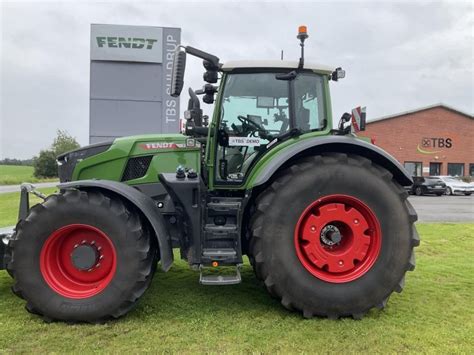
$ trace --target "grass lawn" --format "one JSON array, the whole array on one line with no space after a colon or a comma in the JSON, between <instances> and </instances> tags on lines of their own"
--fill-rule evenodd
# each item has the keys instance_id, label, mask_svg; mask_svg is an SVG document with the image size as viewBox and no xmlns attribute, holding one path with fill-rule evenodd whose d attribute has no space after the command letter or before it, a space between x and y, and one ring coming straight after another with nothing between
<instances>
[{"instance_id":1,"label":"grass lawn","mask_svg":"<svg viewBox=\"0 0 474 355\"><path fill-rule=\"evenodd\" d=\"M70 325L59 323L47 324L24 310L24 302L9 291L12 281L5 271L0 271L0 352L105 352L122 353L147 351L156 352L203 353L241 352L290 353L350 353L361 352L392 353L420 352L437 353L472 353L474 349L474 277L474 224L419 224L418 229L423 241L417 251L417 269L408 274L405 290L400 294L393 294L385 311L372 310L362 321L347 319L335 321L317 318L305 321L299 314L286 311L276 300L272 299L256 280L247 261L242 274L244 280L240 285L217 287L199 286L197 273L190 270L184 262L178 260L168 273L157 272L152 285L134 311L124 318L104 325ZM17 195L7 197L0 195L1 221L7 220L12 225L16 217ZM3 210L12 210L4 214Z\"/></svg>"},{"instance_id":2,"label":"grass lawn","mask_svg":"<svg viewBox=\"0 0 474 355\"><path fill-rule=\"evenodd\" d=\"M0 194L0 228L16 224L18 216L18 211L20 196L20 192L14 192L12 193L6 193ZM47 195L48 195L58 190L54 187L41 189L43 188L37 189ZM30 194L30 204L31 206L41 201L41 199L35 196Z\"/></svg>"},{"instance_id":3,"label":"grass lawn","mask_svg":"<svg viewBox=\"0 0 474 355\"><path fill-rule=\"evenodd\" d=\"M0 185L9 185L20 184L23 182L27 182L34 183L38 182L57 181L57 178L47 179L39 179L33 176L33 167L29 166L0 165Z\"/></svg>"}]
</instances>

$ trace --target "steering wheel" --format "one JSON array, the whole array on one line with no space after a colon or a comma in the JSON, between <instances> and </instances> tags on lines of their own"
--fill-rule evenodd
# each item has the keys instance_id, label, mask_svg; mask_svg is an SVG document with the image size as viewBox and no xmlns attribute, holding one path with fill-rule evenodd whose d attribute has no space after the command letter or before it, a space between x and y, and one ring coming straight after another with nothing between
<instances>
[{"instance_id":1,"label":"steering wheel","mask_svg":"<svg viewBox=\"0 0 474 355\"><path fill-rule=\"evenodd\" d=\"M244 124L249 124L249 125L254 127L257 131L260 131L265 132L266 130L263 126L256 122L251 119L247 116L238 115L237 118Z\"/></svg>"}]
</instances>

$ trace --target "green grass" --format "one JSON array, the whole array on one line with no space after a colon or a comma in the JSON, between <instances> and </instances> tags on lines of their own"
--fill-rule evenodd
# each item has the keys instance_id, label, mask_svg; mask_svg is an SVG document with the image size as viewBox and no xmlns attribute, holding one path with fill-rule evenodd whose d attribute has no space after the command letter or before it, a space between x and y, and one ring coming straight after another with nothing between
<instances>
[{"instance_id":1,"label":"green grass","mask_svg":"<svg viewBox=\"0 0 474 355\"><path fill-rule=\"evenodd\" d=\"M157 272L152 285L134 311L124 318L101 325L70 325L59 323L46 324L38 317L27 313L23 307L25 303L10 292L12 281L6 272L0 272L0 349L5 352L79 352L101 352L124 353L135 352L223 353L261 352L268 353L419 353L472 353L474 348L474 296L474 224L422 224L418 226L423 242L417 250L417 270L408 274L404 293L393 295L384 311L373 310L361 321L346 319L335 321L317 318L305 321L299 314L286 311L278 302L270 297L253 276L250 266L246 263L243 270L243 282L239 285L223 287L199 286L198 274L190 270L184 262L176 262L169 273Z\"/></svg>"},{"instance_id":2,"label":"green grass","mask_svg":"<svg viewBox=\"0 0 474 355\"><path fill-rule=\"evenodd\" d=\"M24 182L28 182L32 183L52 181L57 181L57 178L45 179L40 179L33 176L33 167L29 166L0 165L0 185L9 185L20 184Z\"/></svg>"},{"instance_id":3,"label":"green grass","mask_svg":"<svg viewBox=\"0 0 474 355\"><path fill-rule=\"evenodd\" d=\"M17 219L18 215L18 211L20 196L20 192L16 192L12 193L6 193L0 194L0 228L16 224ZM49 188L39 189L39 191L47 195L48 195L57 190L54 188ZM39 198L35 196L30 194L30 204L32 205L41 201Z\"/></svg>"}]
</instances>

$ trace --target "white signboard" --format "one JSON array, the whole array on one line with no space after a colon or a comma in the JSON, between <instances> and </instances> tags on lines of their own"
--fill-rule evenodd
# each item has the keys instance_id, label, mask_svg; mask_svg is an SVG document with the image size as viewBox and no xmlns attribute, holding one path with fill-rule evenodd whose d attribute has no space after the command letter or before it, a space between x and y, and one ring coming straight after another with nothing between
<instances>
[{"instance_id":1,"label":"white signboard","mask_svg":"<svg viewBox=\"0 0 474 355\"><path fill-rule=\"evenodd\" d=\"M129 61L132 62L141 62L162 63L163 59L163 29L159 27L131 26L121 25L107 25L93 24L91 27L91 60Z\"/></svg>"},{"instance_id":2,"label":"white signboard","mask_svg":"<svg viewBox=\"0 0 474 355\"><path fill-rule=\"evenodd\" d=\"M256 146L260 146L260 138L254 137L229 137L229 146L248 146L252 147Z\"/></svg>"}]
</instances>

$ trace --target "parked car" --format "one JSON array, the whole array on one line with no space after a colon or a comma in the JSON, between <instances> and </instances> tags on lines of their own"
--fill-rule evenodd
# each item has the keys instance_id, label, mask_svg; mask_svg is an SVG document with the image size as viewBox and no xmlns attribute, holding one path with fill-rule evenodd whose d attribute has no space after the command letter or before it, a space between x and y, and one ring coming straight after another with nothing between
<instances>
[{"instance_id":1,"label":"parked car","mask_svg":"<svg viewBox=\"0 0 474 355\"><path fill-rule=\"evenodd\" d=\"M434 177L431 176L427 177L413 177L414 182L409 192L418 196L429 194L434 194L440 196L446 193L446 184L438 177Z\"/></svg>"},{"instance_id":2,"label":"parked car","mask_svg":"<svg viewBox=\"0 0 474 355\"><path fill-rule=\"evenodd\" d=\"M447 186L446 193L449 195L453 195L457 193L461 193L467 196L471 195L474 191L474 185L472 184L467 183L458 178L450 176L436 176L436 178L438 178L443 181L446 185Z\"/></svg>"}]
</instances>

